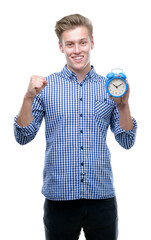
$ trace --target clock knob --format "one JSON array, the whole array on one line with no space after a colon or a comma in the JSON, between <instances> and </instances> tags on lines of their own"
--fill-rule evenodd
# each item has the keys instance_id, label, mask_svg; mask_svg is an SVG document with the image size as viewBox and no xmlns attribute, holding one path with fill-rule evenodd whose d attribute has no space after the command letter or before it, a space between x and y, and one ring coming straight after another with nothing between
<instances>
[{"instance_id":1,"label":"clock knob","mask_svg":"<svg viewBox=\"0 0 151 240\"><path fill-rule=\"evenodd\" d=\"M126 79L126 75L123 73L119 73L119 75L121 78Z\"/></svg>"},{"instance_id":2,"label":"clock knob","mask_svg":"<svg viewBox=\"0 0 151 240\"><path fill-rule=\"evenodd\" d=\"M114 77L116 75L113 73L109 73L105 76L109 79L110 79Z\"/></svg>"}]
</instances>

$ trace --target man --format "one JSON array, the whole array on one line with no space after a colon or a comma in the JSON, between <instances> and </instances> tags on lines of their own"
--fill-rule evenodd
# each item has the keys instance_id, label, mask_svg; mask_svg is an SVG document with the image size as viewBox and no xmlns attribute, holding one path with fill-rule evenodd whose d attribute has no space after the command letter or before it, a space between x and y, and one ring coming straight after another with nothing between
<instances>
[{"instance_id":1,"label":"man","mask_svg":"<svg viewBox=\"0 0 151 240\"><path fill-rule=\"evenodd\" d=\"M129 85L126 93L122 99L111 99L105 88L106 79L96 73L94 68L90 63L90 53L94 46L93 31L91 22L86 18L78 14L67 16L57 22L55 30L59 40L59 47L61 52L65 54L67 63L61 72L52 74L45 78L41 76L32 76L19 114L15 119L15 136L17 141L21 144L25 144L33 140L37 133L41 124L43 117L45 118L46 136L46 148L45 163L43 175L44 182L42 192L45 197L44 212L44 221L46 240L77 240L82 227L87 240L113 240L117 239L117 208L110 158L110 153L106 143L106 136L109 125L116 139L121 146L127 149L131 148L135 142L136 130L136 121L131 117L128 103L129 95Z\"/></svg>"}]
</instances>

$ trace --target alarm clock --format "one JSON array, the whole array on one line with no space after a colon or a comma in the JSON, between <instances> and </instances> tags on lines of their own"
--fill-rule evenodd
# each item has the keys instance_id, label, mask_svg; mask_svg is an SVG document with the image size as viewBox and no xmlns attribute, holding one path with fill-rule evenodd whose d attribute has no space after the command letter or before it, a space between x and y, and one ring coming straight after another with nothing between
<instances>
[{"instance_id":1,"label":"alarm clock","mask_svg":"<svg viewBox=\"0 0 151 240\"><path fill-rule=\"evenodd\" d=\"M106 87L107 91L111 96L116 98L121 97L126 93L127 89L127 84L125 80L126 80L126 76L123 72L117 73L115 73L111 71L111 73L108 73L106 76L107 80L106 83Z\"/></svg>"}]
</instances>

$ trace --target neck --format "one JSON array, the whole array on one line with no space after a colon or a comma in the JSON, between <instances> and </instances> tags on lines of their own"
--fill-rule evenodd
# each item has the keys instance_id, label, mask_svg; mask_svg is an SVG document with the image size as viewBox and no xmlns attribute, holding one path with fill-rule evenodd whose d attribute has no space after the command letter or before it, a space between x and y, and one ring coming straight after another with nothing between
<instances>
[{"instance_id":1,"label":"neck","mask_svg":"<svg viewBox=\"0 0 151 240\"><path fill-rule=\"evenodd\" d=\"M91 69L91 65L90 64L86 66L83 70L79 70L71 68L69 65L67 65L68 69L69 69L76 74L78 81L79 82L80 82L85 79L86 75Z\"/></svg>"},{"instance_id":2,"label":"neck","mask_svg":"<svg viewBox=\"0 0 151 240\"><path fill-rule=\"evenodd\" d=\"M87 73L83 74L85 73L76 73L77 78L79 83L83 81L81 80L84 80L86 76Z\"/></svg>"}]
</instances>

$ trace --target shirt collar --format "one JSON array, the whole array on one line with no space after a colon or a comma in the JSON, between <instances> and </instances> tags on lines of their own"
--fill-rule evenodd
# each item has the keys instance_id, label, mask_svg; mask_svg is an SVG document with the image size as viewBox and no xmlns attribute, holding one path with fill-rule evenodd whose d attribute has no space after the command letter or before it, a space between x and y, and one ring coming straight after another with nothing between
<instances>
[{"instance_id":1,"label":"shirt collar","mask_svg":"<svg viewBox=\"0 0 151 240\"><path fill-rule=\"evenodd\" d=\"M91 79L96 76L96 72L94 67L92 66L94 65L91 65L91 69L86 75L86 77L89 77Z\"/></svg>"},{"instance_id":2,"label":"shirt collar","mask_svg":"<svg viewBox=\"0 0 151 240\"><path fill-rule=\"evenodd\" d=\"M67 65L65 65L61 72L61 74L67 77L67 78L71 78L76 77L76 74L69 69L68 70ZM93 79L91 78L95 77L96 73L95 69L91 64L91 70L86 74L86 78Z\"/></svg>"}]
</instances>

